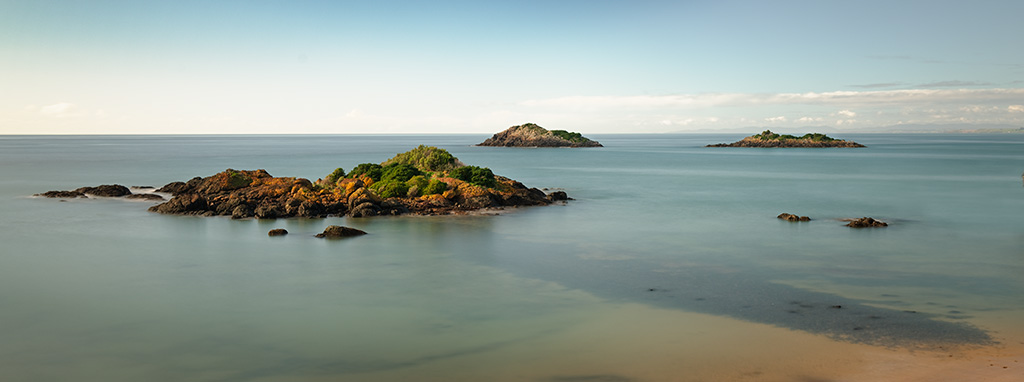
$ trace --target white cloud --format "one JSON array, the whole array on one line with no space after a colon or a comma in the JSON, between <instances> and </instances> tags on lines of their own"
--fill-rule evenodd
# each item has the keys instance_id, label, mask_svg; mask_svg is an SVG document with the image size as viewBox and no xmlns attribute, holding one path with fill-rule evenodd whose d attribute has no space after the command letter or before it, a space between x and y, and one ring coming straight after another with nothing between
<instances>
[{"instance_id":1,"label":"white cloud","mask_svg":"<svg viewBox=\"0 0 1024 382\"><path fill-rule=\"evenodd\" d=\"M574 96L522 101L520 105L530 107L552 107L586 109L629 108L696 108L738 106L778 105L839 105L854 106L865 105L910 104L919 105L924 104L969 102L976 103L980 101L1001 102L1014 102L1024 97L1024 89L994 89L918 89L871 91L848 91L793 93L715 93L651 96Z\"/></svg>"},{"instance_id":2,"label":"white cloud","mask_svg":"<svg viewBox=\"0 0 1024 382\"><path fill-rule=\"evenodd\" d=\"M771 117L765 118L765 121L770 122L784 122L788 119L784 116L779 116L775 117Z\"/></svg>"},{"instance_id":3,"label":"white cloud","mask_svg":"<svg viewBox=\"0 0 1024 382\"><path fill-rule=\"evenodd\" d=\"M63 102L55 104L42 107L39 111L40 114L51 116L59 118L70 116L75 109L77 109L77 105L70 103Z\"/></svg>"},{"instance_id":4,"label":"white cloud","mask_svg":"<svg viewBox=\"0 0 1024 382\"><path fill-rule=\"evenodd\" d=\"M819 117L805 117L798 118L797 122L808 123L815 122L819 122L823 121L823 118Z\"/></svg>"},{"instance_id":5,"label":"white cloud","mask_svg":"<svg viewBox=\"0 0 1024 382\"><path fill-rule=\"evenodd\" d=\"M1024 112L1024 105L1011 105L1007 107L1007 110L1012 113L1019 113Z\"/></svg>"},{"instance_id":6,"label":"white cloud","mask_svg":"<svg viewBox=\"0 0 1024 382\"><path fill-rule=\"evenodd\" d=\"M837 115L849 118L855 117L857 114L854 112L850 110L842 110L836 113Z\"/></svg>"}]
</instances>

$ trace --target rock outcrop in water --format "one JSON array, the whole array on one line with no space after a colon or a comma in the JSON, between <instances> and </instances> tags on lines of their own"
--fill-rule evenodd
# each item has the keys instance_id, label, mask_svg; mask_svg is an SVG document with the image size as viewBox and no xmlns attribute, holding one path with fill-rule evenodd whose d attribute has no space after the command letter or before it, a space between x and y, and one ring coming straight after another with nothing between
<instances>
[{"instance_id":1,"label":"rock outcrop in water","mask_svg":"<svg viewBox=\"0 0 1024 382\"><path fill-rule=\"evenodd\" d=\"M811 219L809 217L805 216L800 216L788 213L783 213L779 215L776 218L793 222L806 221L810 221Z\"/></svg>"},{"instance_id":2,"label":"rock outcrop in water","mask_svg":"<svg viewBox=\"0 0 1024 382\"><path fill-rule=\"evenodd\" d=\"M759 134L747 137L739 141L732 143L709 144L705 147L747 147L770 148L815 148L838 147L849 148L866 147L856 142L835 139L822 134L814 133L810 133L800 137L789 135L780 135L767 130Z\"/></svg>"},{"instance_id":3,"label":"rock outcrop in water","mask_svg":"<svg viewBox=\"0 0 1024 382\"><path fill-rule=\"evenodd\" d=\"M548 130L531 122L523 125L513 126L494 135L478 145L479 146L522 147L603 147L600 143L587 138L578 133L561 130Z\"/></svg>"},{"instance_id":4,"label":"rock outcrop in water","mask_svg":"<svg viewBox=\"0 0 1024 382\"><path fill-rule=\"evenodd\" d=\"M155 213L268 219L295 217L319 218L334 215L347 215L353 217L411 214L427 215L461 213L488 208L546 205L568 199L564 192L556 191L550 195L508 178L494 175L490 169L464 165L445 150L434 147L422 146L379 164L362 163L346 175L341 168L315 182L302 178L272 176L264 170L229 170L204 178L194 178L186 182L172 182L156 191L174 194L171 200L149 208Z\"/></svg>"},{"instance_id":5,"label":"rock outcrop in water","mask_svg":"<svg viewBox=\"0 0 1024 382\"><path fill-rule=\"evenodd\" d=\"M868 217L863 217L858 219L848 219L849 223L845 226L855 228L865 228L886 227L889 225L884 222Z\"/></svg>"},{"instance_id":6,"label":"rock outcrop in water","mask_svg":"<svg viewBox=\"0 0 1024 382\"><path fill-rule=\"evenodd\" d=\"M320 238L341 238L359 236L368 234L366 232L358 229L343 226L331 225L326 228L322 233L315 235L315 237Z\"/></svg>"},{"instance_id":7,"label":"rock outcrop in water","mask_svg":"<svg viewBox=\"0 0 1024 382\"><path fill-rule=\"evenodd\" d=\"M76 198L101 197L107 197L114 198L125 197L129 199L160 200L164 200L161 195L147 193L133 194L129 188L122 185L112 184L114 185L102 185L94 187L83 187L70 191L49 191L33 195L51 198L72 199Z\"/></svg>"}]
</instances>

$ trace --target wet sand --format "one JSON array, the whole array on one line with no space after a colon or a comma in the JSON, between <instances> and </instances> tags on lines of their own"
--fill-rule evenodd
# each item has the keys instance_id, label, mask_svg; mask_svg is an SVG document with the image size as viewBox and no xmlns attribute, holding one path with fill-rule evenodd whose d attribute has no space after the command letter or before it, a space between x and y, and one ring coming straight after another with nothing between
<instances>
[{"instance_id":1,"label":"wet sand","mask_svg":"<svg viewBox=\"0 0 1024 382\"><path fill-rule=\"evenodd\" d=\"M657 308L639 304L621 304L607 309L565 330L496 349L428 363L408 368L341 377L345 380L376 381L410 380L427 381L528 381L557 382L690 381L962 381L968 380L1017 381L1024 377L1024 335L1013 333L1016 343L991 346L947 346L934 350L891 348L837 341L825 336L717 316ZM338 375L321 380L338 380Z\"/></svg>"}]
</instances>

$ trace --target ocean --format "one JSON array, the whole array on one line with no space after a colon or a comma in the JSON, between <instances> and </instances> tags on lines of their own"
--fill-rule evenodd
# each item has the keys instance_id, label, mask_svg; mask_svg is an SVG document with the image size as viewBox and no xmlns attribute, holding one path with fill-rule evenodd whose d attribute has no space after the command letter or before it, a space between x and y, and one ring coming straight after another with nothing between
<instances>
[{"instance_id":1,"label":"ocean","mask_svg":"<svg viewBox=\"0 0 1024 382\"><path fill-rule=\"evenodd\" d=\"M1024 379L1024 239L1024 135L854 134L839 136L867 145L856 149L766 149L702 147L741 139L736 134L592 135L606 147L582 149L476 147L487 135L165 136L0 136L0 381L740 381L910 380L937 372ZM366 162L378 163L421 144L442 147L467 164L482 166L532 187L566 191L572 200L563 205L506 209L497 214L265 220L170 216L146 212L151 202L99 198L62 200L33 197L36 193L105 184L151 187L234 168L314 179ZM341 241L313 238L329 224L359 228L370 234ZM851 229L841 219L871 217L890 223L886 228ZM776 218L781 212L809 216L810 222L788 222ZM288 236L268 237L273 228L287 228Z\"/></svg>"}]
</instances>

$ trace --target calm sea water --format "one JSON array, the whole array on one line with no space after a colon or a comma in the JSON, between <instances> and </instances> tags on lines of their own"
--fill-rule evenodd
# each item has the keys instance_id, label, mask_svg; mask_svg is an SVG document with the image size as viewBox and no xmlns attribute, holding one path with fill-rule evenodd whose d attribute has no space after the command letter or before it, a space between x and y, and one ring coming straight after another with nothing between
<instances>
[{"instance_id":1,"label":"calm sea water","mask_svg":"<svg viewBox=\"0 0 1024 382\"><path fill-rule=\"evenodd\" d=\"M1024 342L1019 326L1024 316L1024 135L844 135L869 147L861 149L736 149L701 146L740 139L734 135L611 135L594 137L607 147L594 149L522 149L473 147L486 135L419 136L204 136L0 137L0 379L9 381L621 381L843 378L809 363L845 361L842 352L865 348L925 352L1005 346ZM336 168L383 160L421 144L444 147L464 162L484 166L532 187L564 189L574 200L565 205L509 210L499 216L404 217L253 220L167 216L146 212L150 203L104 199L59 200L30 197L35 193L104 184L154 186L233 169L265 169L273 175L321 178ZM311 237L333 223L369 231L360 238L326 241ZM889 228L853 230L838 219L867 216L890 222ZM812 217L812 222L790 223L774 218L783 211ZM286 228L288 237L267 237L271 228Z\"/></svg>"}]
</instances>

